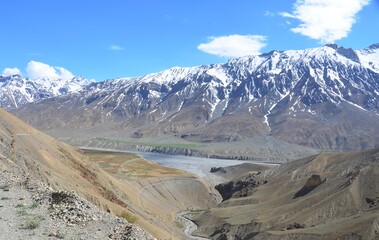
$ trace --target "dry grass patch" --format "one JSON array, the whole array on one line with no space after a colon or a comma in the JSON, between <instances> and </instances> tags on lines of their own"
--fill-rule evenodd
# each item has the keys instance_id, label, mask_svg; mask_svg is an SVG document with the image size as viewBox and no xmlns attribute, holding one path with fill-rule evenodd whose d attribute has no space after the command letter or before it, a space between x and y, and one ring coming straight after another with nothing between
<instances>
[{"instance_id":1,"label":"dry grass patch","mask_svg":"<svg viewBox=\"0 0 379 240\"><path fill-rule=\"evenodd\" d=\"M188 174L182 171L175 169L166 167L156 163L144 159L133 153L113 152L102 151L88 150L84 150L85 154L89 157L91 161L95 162L105 171L113 175L119 179L131 180L135 180L152 177L173 176L187 176Z\"/></svg>"},{"instance_id":2,"label":"dry grass patch","mask_svg":"<svg viewBox=\"0 0 379 240\"><path fill-rule=\"evenodd\" d=\"M129 212L123 211L120 216L121 217L125 219L130 223L135 223L137 219L137 217L133 214Z\"/></svg>"}]
</instances>

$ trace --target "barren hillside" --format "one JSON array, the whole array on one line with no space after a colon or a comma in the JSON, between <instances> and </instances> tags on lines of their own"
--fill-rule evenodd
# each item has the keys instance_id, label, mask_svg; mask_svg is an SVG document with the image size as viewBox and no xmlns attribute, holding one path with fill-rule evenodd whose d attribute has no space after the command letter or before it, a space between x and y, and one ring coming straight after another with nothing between
<instances>
[{"instance_id":1,"label":"barren hillside","mask_svg":"<svg viewBox=\"0 0 379 240\"><path fill-rule=\"evenodd\" d=\"M10 174L18 179L18 183L32 189L45 188L54 191L67 191L75 193L104 210L117 215L127 215L155 236L161 238L181 239L185 236L182 230L175 221L177 212L191 208L204 209L209 207L217 201L208 185L196 177L179 171L163 167L140 158L134 159L131 165L126 154L122 155L107 153L99 156L109 165L117 163L124 166L117 175L105 167L105 172L96 162L96 154L89 157L81 150L58 141L47 135L31 127L5 111L0 109L0 168L1 172ZM144 169L151 173L147 174L137 171Z\"/></svg>"},{"instance_id":2,"label":"barren hillside","mask_svg":"<svg viewBox=\"0 0 379 240\"><path fill-rule=\"evenodd\" d=\"M195 222L200 225L200 230L196 233L214 239L273 239L378 239L379 233L379 149L361 152L341 154L326 153L292 162L268 170L260 169L248 169L243 175L239 175L233 181L217 186L224 198L223 202L216 208L192 216ZM216 174L224 174L236 172L235 168L226 168Z\"/></svg>"}]
</instances>

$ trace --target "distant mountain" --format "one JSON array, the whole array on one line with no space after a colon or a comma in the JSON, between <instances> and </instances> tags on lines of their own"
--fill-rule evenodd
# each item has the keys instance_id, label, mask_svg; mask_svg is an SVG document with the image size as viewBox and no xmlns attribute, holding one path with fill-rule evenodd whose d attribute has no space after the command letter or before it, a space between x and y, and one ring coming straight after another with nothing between
<instances>
[{"instance_id":1,"label":"distant mountain","mask_svg":"<svg viewBox=\"0 0 379 240\"><path fill-rule=\"evenodd\" d=\"M80 90L85 86L89 84L89 81L81 77L75 77L69 80L59 79L53 79L45 78L32 80L24 77L20 75L14 75L8 76L0 75L0 107L8 109L12 109L20 107L26 104L57 96L76 92Z\"/></svg>"},{"instance_id":2,"label":"distant mountain","mask_svg":"<svg viewBox=\"0 0 379 240\"><path fill-rule=\"evenodd\" d=\"M226 63L186 68L176 67L157 73L135 78L122 78L89 84L79 93L57 97L18 109L15 113L21 118L42 129L60 129L59 133L73 136L78 134L82 137L106 136L107 138L128 139L145 139L171 137L185 141L204 143L215 143L243 141L265 137L262 145L269 148L273 140L322 149L348 150L369 148L379 145L379 43L365 49L356 51L336 45L330 44L322 47L302 50L274 51L257 56L248 56L231 60Z\"/></svg>"}]
</instances>

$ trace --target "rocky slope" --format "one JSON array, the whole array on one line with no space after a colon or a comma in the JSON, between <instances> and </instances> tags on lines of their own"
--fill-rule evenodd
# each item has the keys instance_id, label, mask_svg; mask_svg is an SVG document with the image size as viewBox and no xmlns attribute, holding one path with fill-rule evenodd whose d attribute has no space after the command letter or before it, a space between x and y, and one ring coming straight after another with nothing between
<instances>
[{"instance_id":1,"label":"rocky slope","mask_svg":"<svg viewBox=\"0 0 379 240\"><path fill-rule=\"evenodd\" d=\"M21 229L33 229L37 227L21 226L17 219L24 219L22 222L38 225L46 219L44 226L45 230L40 230L39 233L51 234L47 230L57 227L55 230L64 229L70 225L74 226L69 232L78 231L85 226L90 227L83 230L87 235L95 237L96 233L93 229L102 225L102 221L110 221L104 224L112 227L100 234L105 234L112 229L120 228L115 239L133 239L132 229L134 226L109 214L101 213L100 209L119 214L128 211L127 197L120 183L106 174L96 165L91 163L81 151L58 141L29 126L0 108L0 165L2 188L2 199L7 205L0 210L6 212L13 211L13 207L24 211L17 216L6 216L6 221L1 226L6 233L19 230L20 235L33 233ZM34 204L31 200L35 201L34 207L38 208L38 213L28 214L27 204ZM150 235L139 229L141 239L154 239ZM46 239L46 236L37 236L36 239ZM17 201L26 206L15 205ZM132 231L121 230L125 228ZM23 236L24 239L29 237Z\"/></svg>"},{"instance_id":2,"label":"rocky slope","mask_svg":"<svg viewBox=\"0 0 379 240\"><path fill-rule=\"evenodd\" d=\"M105 209L107 207L114 210L126 208L125 195L121 190L118 183L108 176L98 167L90 162L86 156L78 149L58 141L47 135L33 128L0 108L0 144L1 170L6 170L37 184L41 182L47 184L54 189L59 190L72 190L79 193L84 197L95 201Z\"/></svg>"},{"instance_id":3,"label":"rocky slope","mask_svg":"<svg viewBox=\"0 0 379 240\"><path fill-rule=\"evenodd\" d=\"M77 94L50 99L18 109L14 112L27 122L56 136L64 135L68 138L83 137L83 142L94 137L102 137L112 139L139 141L171 137L179 141L209 143L213 144L248 140L264 148L268 144L259 144L259 138L268 137L269 145L279 141L293 144L292 148L297 150L295 146L300 145L321 149L346 150L363 149L377 146L379 142L379 57L379 45L375 44L366 49L357 51L335 45L327 45L322 47L302 50L274 51L257 56L249 56L231 60L227 63L187 68L175 67L162 72L141 77L109 80L90 84ZM266 153L274 149L270 148Z\"/></svg>"},{"instance_id":4,"label":"rocky slope","mask_svg":"<svg viewBox=\"0 0 379 240\"><path fill-rule=\"evenodd\" d=\"M79 197L72 192L57 192L46 186L41 185L37 186L24 181L23 179L8 172L2 172L0 176L0 193L1 197L0 202L0 207L1 219L0 223L1 239L64 239L113 239L117 240L126 239L155 239L136 225L129 223L124 219L100 210L95 206L86 200Z\"/></svg>"},{"instance_id":5,"label":"rocky slope","mask_svg":"<svg viewBox=\"0 0 379 240\"><path fill-rule=\"evenodd\" d=\"M265 170L257 166L256 169L248 168L242 176L241 173L247 167L242 165L237 172L236 167L227 167L216 173L221 175L225 174L230 177L233 172L238 173L232 181L219 187L224 197L224 201L217 207L200 213L192 213L191 217L199 227L195 234L213 239L375 239L379 238L379 149L365 151L345 154L325 153L315 156L298 160Z\"/></svg>"},{"instance_id":6,"label":"rocky slope","mask_svg":"<svg viewBox=\"0 0 379 240\"><path fill-rule=\"evenodd\" d=\"M110 234L117 239L151 239L150 234L133 225L129 224L114 215L119 216L135 222L153 235L161 239L182 239L186 236L176 221L176 213L189 209L207 209L216 203L217 197L209 185L201 179L191 174L162 166L133 155L131 160L129 154L105 152L90 154L61 142L33 128L0 108L0 182L3 189L7 189L6 193L14 194L5 196L6 204L2 205L0 199L0 211L4 211L10 214L15 212L13 208L18 199L23 198L28 200L18 202L22 204L31 205L30 199L37 201L41 206L40 213L35 213L26 208L25 217L10 216L4 224L0 220L0 228L4 227L6 232L16 231L20 230L20 234L33 234L25 230L16 221L38 220L42 227L35 239L47 239L39 234L48 233L55 226L57 231L68 226L75 225L67 234L71 235L75 231L85 232L83 236L97 236L97 229L103 224L110 227L107 231L102 228L100 235ZM134 233L140 233L140 237L132 237ZM111 212L113 216L103 213L101 211ZM25 197L19 197L18 191ZM45 216L46 212L54 215ZM32 215L39 219L31 219ZM42 217L47 220L42 222Z\"/></svg>"}]
</instances>

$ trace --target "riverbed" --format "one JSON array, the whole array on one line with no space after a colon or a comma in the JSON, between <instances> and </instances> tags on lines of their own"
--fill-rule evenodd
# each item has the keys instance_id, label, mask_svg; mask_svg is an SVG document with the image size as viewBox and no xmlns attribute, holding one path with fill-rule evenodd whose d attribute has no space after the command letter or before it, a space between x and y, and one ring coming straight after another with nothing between
<instances>
[{"instance_id":1,"label":"riverbed","mask_svg":"<svg viewBox=\"0 0 379 240\"><path fill-rule=\"evenodd\" d=\"M226 179L210 172L211 167L224 167L242 164L243 163L247 163L267 165L276 165L278 164L271 163L254 161L242 160L233 160L210 158L194 157L188 156L174 155L170 155L158 153L144 152L126 151L114 149L93 148L81 147L84 149L104 151L115 152L119 152L134 153L147 160L152 161L165 166L188 172L196 175L208 181L213 186L226 181Z\"/></svg>"},{"instance_id":2,"label":"riverbed","mask_svg":"<svg viewBox=\"0 0 379 240\"><path fill-rule=\"evenodd\" d=\"M210 169L213 167L224 167L236 165L248 162L257 163L257 162L246 161L238 160L228 160L222 159L206 158L185 156L169 155L156 153L144 152L138 152L137 154L142 157L148 160L153 161L162 165L184 171L194 174L205 179L214 186L220 183L225 181L225 179L215 174L210 173ZM265 164L264 162L260 164Z\"/></svg>"}]
</instances>

